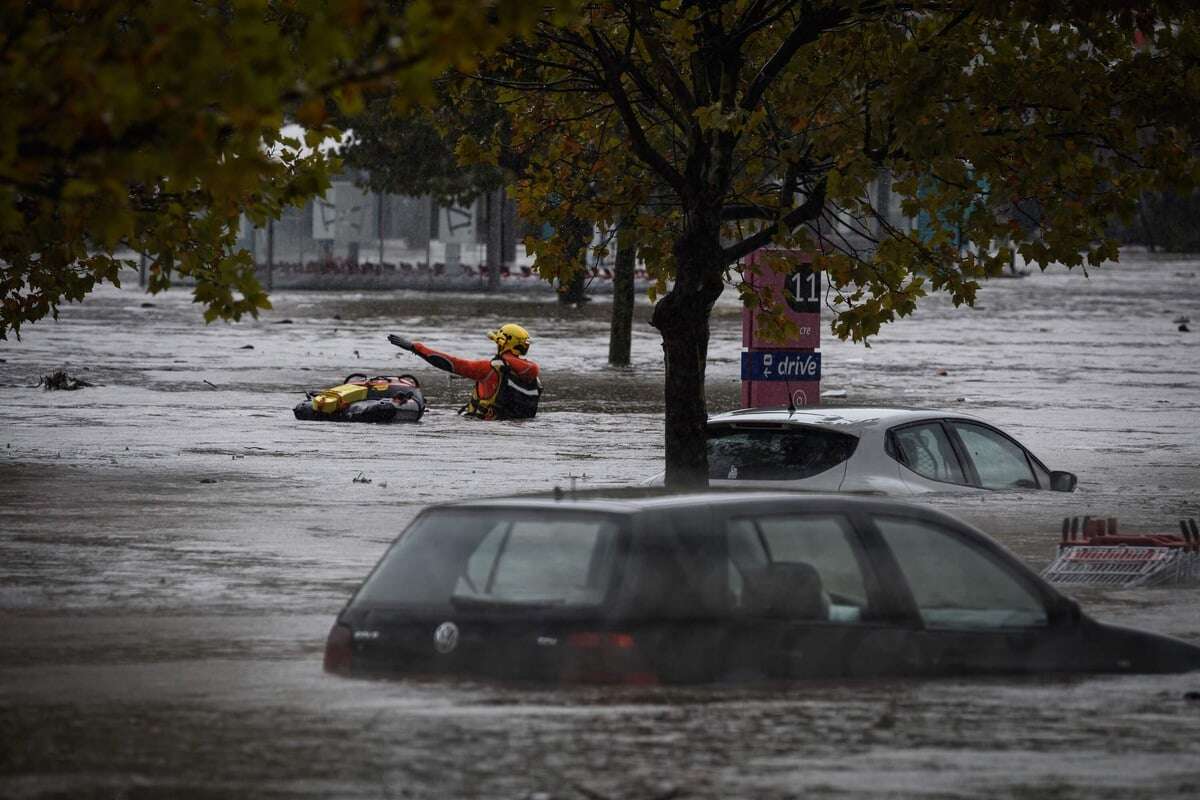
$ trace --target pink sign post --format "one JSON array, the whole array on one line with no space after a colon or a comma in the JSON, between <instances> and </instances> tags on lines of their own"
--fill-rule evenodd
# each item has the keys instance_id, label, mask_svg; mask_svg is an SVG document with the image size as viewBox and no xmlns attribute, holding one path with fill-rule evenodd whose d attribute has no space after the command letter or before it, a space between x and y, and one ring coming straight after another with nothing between
<instances>
[{"instance_id":1,"label":"pink sign post","mask_svg":"<svg viewBox=\"0 0 1200 800\"><path fill-rule=\"evenodd\" d=\"M788 406L790 398L794 406L817 405L820 399L820 334L821 272L812 270L810 253L780 250L766 251L760 250L748 256L744 273L746 281L760 291L769 290L787 318L799 329L795 340L788 342L768 341L763 335L764 324L759 309L743 308L742 407Z\"/></svg>"}]
</instances>

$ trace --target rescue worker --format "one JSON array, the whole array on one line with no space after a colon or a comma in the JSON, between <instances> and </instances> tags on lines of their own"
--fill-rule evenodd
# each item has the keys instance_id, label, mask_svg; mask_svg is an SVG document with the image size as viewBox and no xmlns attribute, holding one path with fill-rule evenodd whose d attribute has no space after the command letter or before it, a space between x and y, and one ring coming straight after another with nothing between
<instances>
[{"instance_id":1,"label":"rescue worker","mask_svg":"<svg viewBox=\"0 0 1200 800\"><path fill-rule=\"evenodd\" d=\"M490 359L468 360L434 350L421 343L393 334L387 338L393 345L417 354L436 368L476 381L468 402L459 411L485 420L522 419L535 417L542 389L538 364L526 358L531 342L529 333L519 325L509 323L486 335L497 345L496 355Z\"/></svg>"}]
</instances>

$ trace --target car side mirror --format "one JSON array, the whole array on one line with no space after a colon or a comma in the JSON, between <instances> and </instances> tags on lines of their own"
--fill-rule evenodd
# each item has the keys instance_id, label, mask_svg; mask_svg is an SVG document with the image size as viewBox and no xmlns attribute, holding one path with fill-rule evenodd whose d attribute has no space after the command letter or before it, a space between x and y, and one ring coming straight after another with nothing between
<instances>
[{"instance_id":1,"label":"car side mirror","mask_svg":"<svg viewBox=\"0 0 1200 800\"><path fill-rule=\"evenodd\" d=\"M1077 485L1078 480L1076 474L1065 471L1052 471L1050 474L1050 487L1053 491L1068 492L1073 492Z\"/></svg>"}]
</instances>

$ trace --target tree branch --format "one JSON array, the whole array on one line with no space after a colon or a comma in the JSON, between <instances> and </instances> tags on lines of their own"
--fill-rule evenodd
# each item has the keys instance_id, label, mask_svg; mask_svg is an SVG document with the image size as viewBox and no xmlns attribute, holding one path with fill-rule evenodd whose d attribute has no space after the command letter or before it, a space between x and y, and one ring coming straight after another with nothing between
<instances>
[{"instance_id":1,"label":"tree branch","mask_svg":"<svg viewBox=\"0 0 1200 800\"><path fill-rule=\"evenodd\" d=\"M751 112L757 107L766 91L787 66L800 48L817 40L826 30L846 20L849 14L843 9L825 9L797 23L779 47L766 62L755 77L743 97L741 107Z\"/></svg>"},{"instance_id":2,"label":"tree branch","mask_svg":"<svg viewBox=\"0 0 1200 800\"><path fill-rule=\"evenodd\" d=\"M683 79L672 63L663 56L667 49L655 34L656 25L653 19L646 14L644 3L639 0L635 0L627 5L630 27L637 30L643 40L645 54L658 77L667 88L677 104L686 112L690 114L697 106L696 101Z\"/></svg>"},{"instance_id":3,"label":"tree branch","mask_svg":"<svg viewBox=\"0 0 1200 800\"><path fill-rule=\"evenodd\" d=\"M652 169L682 197L686 192L686 188L684 178L667 159L650 144L636 112L621 80L622 69L607 49L603 40L594 30L590 29L595 46L594 52L604 71L608 91L627 129L634 154Z\"/></svg>"},{"instance_id":4,"label":"tree branch","mask_svg":"<svg viewBox=\"0 0 1200 800\"><path fill-rule=\"evenodd\" d=\"M814 188L805 199L804 203L787 213L782 221L782 227L789 231L802 224L817 217L825 206L827 182L823 175ZM728 247L722 248L722 253L727 263L735 262L769 243L781 229L781 222L774 222L755 233Z\"/></svg>"}]
</instances>

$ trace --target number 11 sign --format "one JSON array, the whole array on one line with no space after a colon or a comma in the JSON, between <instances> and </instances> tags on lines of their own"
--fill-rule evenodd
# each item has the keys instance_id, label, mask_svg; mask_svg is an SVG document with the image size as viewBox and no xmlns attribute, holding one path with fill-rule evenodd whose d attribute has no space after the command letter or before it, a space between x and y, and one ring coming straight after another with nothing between
<instances>
[{"instance_id":1,"label":"number 11 sign","mask_svg":"<svg viewBox=\"0 0 1200 800\"><path fill-rule=\"evenodd\" d=\"M799 314L819 314L821 297L821 273L813 270L810 264L800 264L786 278L784 284L785 289L784 298L788 308Z\"/></svg>"},{"instance_id":2,"label":"number 11 sign","mask_svg":"<svg viewBox=\"0 0 1200 800\"><path fill-rule=\"evenodd\" d=\"M778 327L764 324L765 311L755 308L743 308L743 347L747 349L742 355L742 404L746 407L786 406L790 403L798 406L819 404L820 376L820 313L823 291L820 271L812 269L811 254L798 251L757 251L748 258L743 270L744 280L764 294L772 294L776 313L781 313L795 324L797 335L788 342L765 338L764 333Z\"/></svg>"},{"instance_id":3,"label":"number 11 sign","mask_svg":"<svg viewBox=\"0 0 1200 800\"><path fill-rule=\"evenodd\" d=\"M744 270L744 280L759 290L769 289L775 300L776 307L797 326L798 334L795 339L785 342L764 339L760 332L764 328L759 319L764 313L757 309L743 309L743 347L754 349L792 348L815 349L820 346L820 310L823 298L821 272L812 270L810 254L797 251L770 251L769 259L758 251L747 258Z\"/></svg>"}]
</instances>

